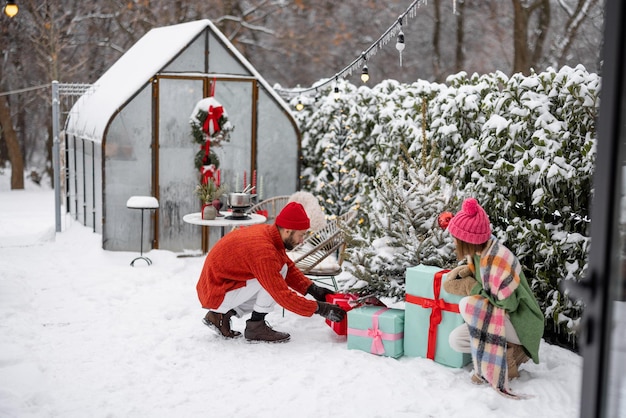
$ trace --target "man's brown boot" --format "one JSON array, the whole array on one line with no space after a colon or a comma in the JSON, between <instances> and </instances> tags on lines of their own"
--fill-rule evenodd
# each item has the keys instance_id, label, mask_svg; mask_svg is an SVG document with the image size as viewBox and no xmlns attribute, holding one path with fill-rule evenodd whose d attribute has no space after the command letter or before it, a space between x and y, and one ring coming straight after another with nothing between
<instances>
[{"instance_id":1,"label":"man's brown boot","mask_svg":"<svg viewBox=\"0 0 626 418\"><path fill-rule=\"evenodd\" d=\"M223 314L211 311L208 312L203 320L204 324L215 331L219 333L222 337L227 338L236 338L241 336L241 333L237 331L231 330L230 318L235 314L235 310L231 310L225 314Z\"/></svg>"},{"instance_id":2,"label":"man's brown boot","mask_svg":"<svg viewBox=\"0 0 626 418\"><path fill-rule=\"evenodd\" d=\"M290 337L288 333L279 332L272 329L264 320L256 321L247 320L246 324L246 328L244 332L244 335L247 341L256 342L270 342L272 343L285 342L289 341Z\"/></svg>"},{"instance_id":3,"label":"man's brown boot","mask_svg":"<svg viewBox=\"0 0 626 418\"><path fill-rule=\"evenodd\" d=\"M519 376L518 366L529 360L529 358L526 354L522 346L516 344L508 343L506 355L508 371L508 376L509 380L520 377Z\"/></svg>"}]
</instances>

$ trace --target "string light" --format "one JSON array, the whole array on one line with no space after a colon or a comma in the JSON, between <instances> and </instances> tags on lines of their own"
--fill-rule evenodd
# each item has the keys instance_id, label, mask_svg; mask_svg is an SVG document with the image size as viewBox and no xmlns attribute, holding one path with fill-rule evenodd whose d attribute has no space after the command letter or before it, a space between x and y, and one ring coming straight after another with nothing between
<instances>
[{"instance_id":1,"label":"string light","mask_svg":"<svg viewBox=\"0 0 626 418\"><path fill-rule=\"evenodd\" d=\"M5 6L4 7L4 13L10 18L14 17L17 13L18 13L19 9L15 1L7 1Z\"/></svg>"},{"instance_id":2,"label":"string light","mask_svg":"<svg viewBox=\"0 0 626 418\"><path fill-rule=\"evenodd\" d=\"M298 111L302 111L304 107L304 106L300 98L299 98L297 103L296 106L295 106Z\"/></svg>"},{"instance_id":3,"label":"string light","mask_svg":"<svg viewBox=\"0 0 626 418\"><path fill-rule=\"evenodd\" d=\"M369 76L369 72L367 64L367 60L365 54L365 53L362 54L364 62L364 64L361 73L361 79L363 83L367 83L370 77Z\"/></svg>"},{"instance_id":4,"label":"string light","mask_svg":"<svg viewBox=\"0 0 626 418\"><path fill-rule=\"evenodd\" d=\"M369 75L369 72L367 64L365 64L362 69L361 78L362 82L366 84L370 77Z\"/></svg>"},{"instance_id":5,"label":"string light","mask_svg":"<svg viewBox=\"0 0 626 418\"><path fill-rule=\"evenodd\" d=\"M398 33L402 31L401 23L405 16L413 18L416 16L416 9L429 2L426 0L414 0L411 4L387 30L360 56L354 60L347 66L332 77L320 82L309 88L301 89L275 89L276 92L285 98L288 98L315 90L315 91L331 83L339 77L351 76L354 71L360 66L360 62L363 58L368 59L372 57L385 45L395 37ZM402 40L404 41L404 35L402 32ZM395 47L398 48L398 42Z\"/></svg>"},{"instance_id":6,"label":"string light","mask_svg":"<svg viewBox=\"0 0 626 418\"><path fill-rule=\"evenodd\" d=\"M402 18L399 18L398 21L400 28L400 30L397 37L396 48L399 51L400 65L402 68L402 53L405 48L405 39L404 34L402 30Z\"/></svg>"}]
</instances>

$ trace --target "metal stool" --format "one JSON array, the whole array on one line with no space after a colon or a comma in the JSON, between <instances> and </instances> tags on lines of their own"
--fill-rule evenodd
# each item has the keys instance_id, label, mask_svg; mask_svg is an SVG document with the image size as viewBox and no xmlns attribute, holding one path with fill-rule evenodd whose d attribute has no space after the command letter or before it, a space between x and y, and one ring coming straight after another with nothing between
<instances>
[{"instance_id":1,"label":"metal stool","mask_svg":"<svg viewBox=\"0 0 626 418\"><path fill-rule=\"evenodd\" d=\"M141 231L140 252L140 256L135 258L131 261L130 265L134 267L134 263L138 260L144 260L148 265L152 265L152 261L147 257L143 257L143 241L144 219L144 212L146 209L150 210L154 210L159 208L159 204L157 199L151 196L133 196L128 199L126 204L127 208L134 209L141 209Z\"/></svg>"}]
</instances>

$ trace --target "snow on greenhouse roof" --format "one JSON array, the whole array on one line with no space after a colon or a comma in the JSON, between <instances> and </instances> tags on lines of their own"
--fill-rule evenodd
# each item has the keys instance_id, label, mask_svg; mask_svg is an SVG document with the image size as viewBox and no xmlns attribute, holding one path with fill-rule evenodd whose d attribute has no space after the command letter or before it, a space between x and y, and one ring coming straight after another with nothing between
<instances>
[{"instance_id":1,"label":"snow on greenhouse roof","mask_svg":"<svg viewBox=\"0 0 626 418\"><path fill-rule=\"evenodd\" d=\"M76 103L72 108L68 118L67 133L86 139L101 142L108 124L115 113L155 75L170 63L173 58L208 27L240 62L287 112L291 113L288 107L282 99L247 60L209 20L205 19L186 23L152 29L147 33L111 66Z\"/></svg>"}]
</instances>

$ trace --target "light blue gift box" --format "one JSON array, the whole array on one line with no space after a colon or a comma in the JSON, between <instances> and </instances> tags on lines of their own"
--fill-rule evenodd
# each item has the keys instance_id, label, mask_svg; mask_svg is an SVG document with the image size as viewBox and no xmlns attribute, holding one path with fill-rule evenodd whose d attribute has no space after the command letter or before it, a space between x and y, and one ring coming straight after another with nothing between
<instances>
[{"instance_id":1,"label":"light blue gift box","mask_svg":"<svg viewBox=\"0 0 626 418\"><path fill-rule=\"evenodd\" d=\"M404 343L404 356L428 358L429 333L436 332L436 341L433 361L451 367L460 368L471 362L471 355L467 353L461 353L452 349L449 343L449 335L456 328L465 322L460 314L446 310L451 304L456 306L458 312L458 303L463 296L449 294L440 285L439 301L435 301L434 288L435 274L442 270L438 267L421 265L407 268L405 285L406 293ZM431 331L430 326L432 313L440 309L441 315L441 322ZM416 296L425 300L425 306L411 302ZM447 275L443 274L441 284L445 281ZM440 306L433 309L432 305Z\"/></svg>"},{"instance_id":2,"label":"light blue gift box","mask_svg":"<svg viewBox=\"0 0 626 418\"><path fill-rule=\"evenodd\" d=\"M348 323L347 340L347 345L348 349L355 349L364 351L369 353L396 358L403 356L404 309L386 308L378 306L363 306L351 310L347 312ZM374 315L382 311L377 317L378 321L378 326L377 331L374 325Z\"/></svg>"}]
</instances>

